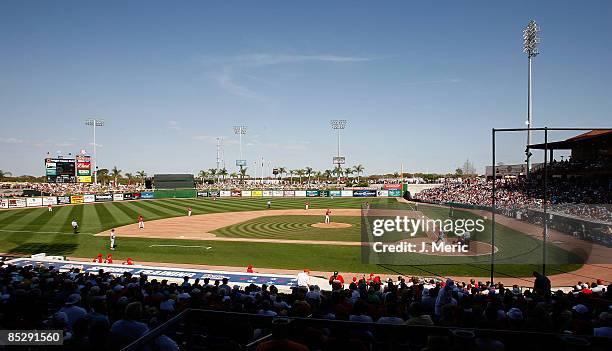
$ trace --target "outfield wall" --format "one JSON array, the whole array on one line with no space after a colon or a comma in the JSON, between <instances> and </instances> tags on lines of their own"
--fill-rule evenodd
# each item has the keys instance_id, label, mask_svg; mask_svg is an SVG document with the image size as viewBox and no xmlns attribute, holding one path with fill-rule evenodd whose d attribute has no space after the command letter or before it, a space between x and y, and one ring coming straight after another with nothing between
<instances>
[{"instance_id":1,"label":"outfield wall","mask_svg":"<svg viewBox=\"0 0 612 351\"><path fill-rule=\"evenodd\" d=\"M357 198L398 197L402 196L402 191L398 189L366 189L344 190L281 190L277 189L259 190L224 190L198 191L194 189L164 189L146 192L107 193L101 194L89 194L66 196L50 196L19 198L0 199L0 208L5 209L35 207L72 204L125 201L147 199L190 198L217 197L226 198L236 198L240 197L257 198L301 197L305 198L314 197L353 197Z\"/></svg>"}]
</instances>

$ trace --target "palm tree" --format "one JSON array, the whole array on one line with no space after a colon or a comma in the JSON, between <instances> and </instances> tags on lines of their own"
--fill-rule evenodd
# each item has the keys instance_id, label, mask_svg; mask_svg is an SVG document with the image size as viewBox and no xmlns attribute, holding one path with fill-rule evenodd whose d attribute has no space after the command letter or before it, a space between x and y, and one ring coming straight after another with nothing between
<instances>
[{"instance_id":1,"label":"palm tree","mask_svg":"<svg viewBox=\"0 0 612 351\"><path fill-rule=\"evenodd\" d=\"M298 169L294 171L295 173L299 178L299 182L301 185L302 181L302 177L305 175L305 171L302 169Z\"/></svg>"},{"instance_id":2,"label":"palm tree","mask_svg":"<svg viewBox=\"0 0 612 351\"><path fill-rule=\"evenodd\" d=\"M132 173L125 173L125 178L127 178L128 184L129 186L131 183L131 182L134 178L134 177Z\"/></svg>"},{"instance_id":3,"label":"palm tree","mask_svg":"<svg viewBox=\"0 0 612 351\"><path fill-rule=\"evenodd\" d=\"M308 184L310 184L310 181L311 175L313 172L313 168L309 167L305 167L305 172L308 177Z\"/></svg>"},{"instance_id":4,"label":"palm tree","mask_svg":"<svg viewBox=\"0 0 612 351\"><path fill-rule=\"evenodd\" d=\"M333 175L334 173L338 178L342 176L343 172L343 170L339 165L335 167L333 171Z\"/></svg>"},{"instance_id":5,"label":"palm tree","mask_svg":"<svg viewBox=\"0 0 612 351\"><path fill-rule=\"evenodd\" d=\"M12 176L12 173L7 171L0 170L0 180L2 180L6 177L8 177Z\"/></svg>"},{"instance_id":6,"label":"palm tree","mask_svg":"<svg viewBox=\"0 0 612 351\"><path fill-rule=\"evenodd\" d=\"M101 184L103 184L108 183L109 177L109 170L104 168L102 169L98 169L97 172L97 177Z\"/></svg>"},{"instance_id":7,"label":"palm tree","mask_svg":"<svg viewBox=\"0 0 612 351\"><path fill-rule=\"evenodd\" d=\"M198 174L198 178L200 178L201 182L204 183L204 182L208 177L209 174L208 173L206 170L200 170Z\"/></svg>"},{"instance_id":8,"label":"palm tree","mask_svg":"<svg viewBox=\"0 0 612 351\"><path fill-rule=\"evenodd\" d=\"M290 184L294 183L293 182L293 176L295 172L295 170L289 170L290 178Z\"/></svg>"},{"instance_id":9,"label":"palm tree","mask_svg":"<svg viewBox=\"0 0 612 351\"><path fill-rule=\"evenodd\" d=\"M284 167L279 167L278 170L281 180L283 177L283 175L287 173L287 171L286 167L282 166Z\"/></svg>"},{"instance_id":10,"label":"palm tree","mask_svg":"<svg viewBox=\"0 0 612 351\"><path fill-rule=\"evenodd\" d=\"M225 180L225 178L228 174L228 172L226 168L222 168L219 172L219 175L223 177L223 180Z\"/></svg>"},{"instance_id":11,"label":"palm tree","mask_svg":"<svg viewBox=\"0 0 612 351\"><path fill-rule=\"evenodd\" d=\"M244 181L244 178L248 175L246 174L247 168L248 167L241 167L240 172L240 176L241 174L242 181Z\"/></svg>"},{"instance_id":12,"label":"palm tree","mask_svg":"<svg viewBox=\"0 0 612 351\"><path fill-rule=\"evenodd\" d=\"M238 174L234 172L233 172L229 175L231 180L232 179L238 178Z\"/></svg>"},{"instance_id":13,"label":"palm tree","mask_svg":"<svg viewBox=\"0 0 612 351\"><path fill-rule=\"evenodd\" d=\"M349 167L349 168L344 169L344 173L346 174L347 178L350 178L350 175L354 172L352 168Z\"/></svg>"},{"instance_id":14,"label":"palm tree","mask_svg":"<svg viewBox=\"0 0 612 351\"><path fill-rule=\"evenodd\" d=\"M333 171L328 169L327 169L323 172L327 180L329 180L330 179L332 174L333 174Z\"/></svg>"},{"instance_id":15,"label":"palm tree","mask_svg":"<svg viewBox=\"0 0 612 351\"><path fill-rule=\"evenodd\" d=\"M122 170L120 170L116 167L118 166L114 166L112 170L111 171L111 175L114 179L115 186L116 185L119 177L120 179Z\"/></svg>"},{"instance_id":16,"label":"palm tree","mask_svg":"<svg viewBox=\"0 0 612 351\"><path fill-rule=\"evenodd\" d=\"M142 182L140 183L144 183L144 181L147 175L145 171L143 170L136 172L136 173L137 178Z\"/></svg>"},{"instance_id":17,"label":"palm tree","mask_svg":"<svg viewBox=\"0 0 612 351\"><path fill-rule=\"evenodd\" d=\"M357 176L357 181L359 184L360 179L360 175L365 169L363 165L361 164L357 164L359 165L354 166L354 171L356 172Z\"/></svg>"},{"instance_id":18,"label":"palm tree","mask_svg":"<svg viewBox=\"0 0 612 351\"><path fill-rule=\"evenodd\" d=\"M214 180L216 175L217 175L217 169L213 168L211 168L210 170L209 168L209 173L212 179Z\"/></svg>"}]
</instances>

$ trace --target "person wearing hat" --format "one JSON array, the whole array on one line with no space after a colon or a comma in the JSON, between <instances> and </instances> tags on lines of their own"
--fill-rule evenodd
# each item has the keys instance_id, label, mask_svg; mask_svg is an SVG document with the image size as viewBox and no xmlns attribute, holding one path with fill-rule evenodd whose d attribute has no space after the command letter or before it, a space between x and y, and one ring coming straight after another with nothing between
<instances>
[{"instance_id":1,"label":"person wearing hat","mask_svg":"<svg viewBox=\"0 0 612 351\"><path fill-rule=\"evenodd\" d=\"M332 275L329 278L329 285L332 286L332 290L335 290L342 289L344 285L344 279L342 275L340 275L338 271L334 271Z\"/></svg>"},{"instance_id":2,"label":"person wearing hat","mask_svg":"<svg viewBox=\"0 0 612 351\"><path fill-rule=\"evenodd\" d=\"M78 223L76 219L77 218L73 218L71 224L73 231L74 234L77 234L78 232Z\"/></svg>"},{"instance_id":3,"label":"person wearing hat","mask_svg":"<svg viewBox=\"0 0 612 351\"><path fill-rule=\"evenodd\" d=\"M248 265L246 271L248 273L254 273L253 267L252 265Z\"/></svg>"},{"instance_id":4,"label":"person wearing hat","mask_svg":"<svg viewBox=\"0 0 612 351\"><path fill-rule=\"evenodd\" d=\"M110 232L110 250L115 250L115 241L116 237L115 233L115 229L113 227Z\"/></svg>"},{"instance_id":5,"label":"person wearing hat","mask_svg":"<svg viewBox=\"0 0 612 351\"><path fill-rule=\"evenodd\" d=\"M78 319L87 316L87 311L83 308L77 305L81 302L81 295L77 293L72 293L74 294L69 295L65 302L65 306L61 308L59 312L65 313L68 319L68 325L71 329L73 325Z\"/></svg>"},{"instance_id":6,"label":"person wearing hat","mask_svg":"<svg viewBox=\"0 0 612 351\"><path fill-rule=\"evenodd\" d=\"M105 263L110 264L114 263L113 262L112 254L109 253L107 256L106 261L105 259Z\"/></svg>"}]
</instances>

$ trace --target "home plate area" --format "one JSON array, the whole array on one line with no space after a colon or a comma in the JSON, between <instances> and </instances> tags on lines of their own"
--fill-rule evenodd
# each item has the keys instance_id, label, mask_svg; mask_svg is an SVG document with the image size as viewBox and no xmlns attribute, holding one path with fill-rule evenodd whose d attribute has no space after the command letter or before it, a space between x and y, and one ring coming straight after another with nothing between
<instances>
[{"instance_id":1,"label":"home plate area","mask_svg":"<svg viewBox=\"0 0 612 351\"><path fill-rule=\"evenodd\" d=\"M61 272L69 271L71 269L77 268L83 272L97 272L101 269L114 275L121 275L126 272L130 272L133 276L137 276L142 273L147 275L148 279L167 280L171 282L182 282L185 276L189 277L190 283L199 278L201 282L204 278L209 278L212 285L216 279L220 281L224 278L228 278L231 286L235 285L246 286L251 284L260 285L265 284L270 285L274 285L281 290L288 291L292 287L296 286L296 277L287 275L231 272L193 269L172 268L159 266L108 264L102 264L90 262L58 260L43 258L19 258L6 262L20 267L29 266L38 266L53 267ZM321 278L311 277L311 282L320 286L328 281Z\"/></svg>"}]
</instances>

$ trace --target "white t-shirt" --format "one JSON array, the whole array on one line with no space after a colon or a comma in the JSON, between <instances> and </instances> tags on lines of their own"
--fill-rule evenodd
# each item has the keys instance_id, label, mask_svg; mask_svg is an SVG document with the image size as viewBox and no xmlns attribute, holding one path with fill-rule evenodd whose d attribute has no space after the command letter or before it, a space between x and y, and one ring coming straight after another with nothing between
<instances>
[{"instance_id":1,"label":"white t-shirt","mask_svg":"<svg viewBox=\"0 0 612 351\"><path fill-rule=\"evenodd\" d=\"M297 276L297 285L300 286L308 286L309 284L309 277L308 273L304 272L300 272Z\"/></svg>"}]
</instances>

